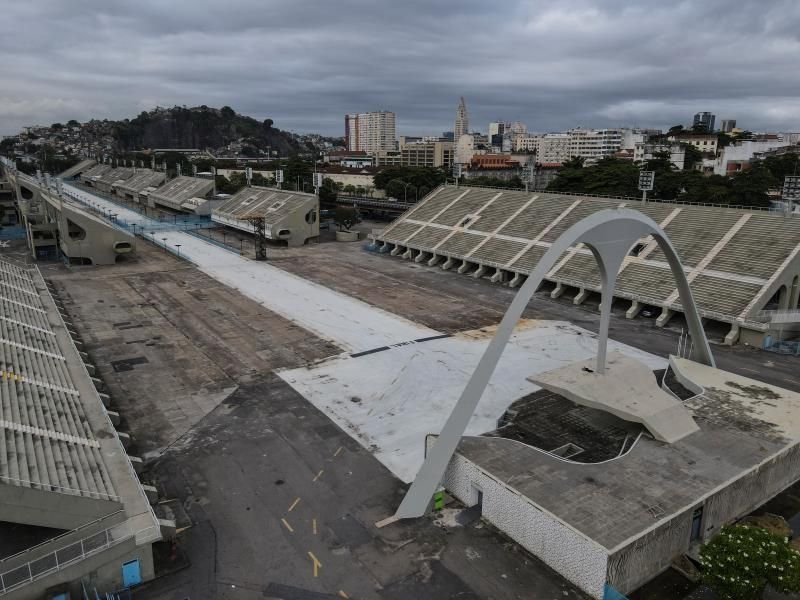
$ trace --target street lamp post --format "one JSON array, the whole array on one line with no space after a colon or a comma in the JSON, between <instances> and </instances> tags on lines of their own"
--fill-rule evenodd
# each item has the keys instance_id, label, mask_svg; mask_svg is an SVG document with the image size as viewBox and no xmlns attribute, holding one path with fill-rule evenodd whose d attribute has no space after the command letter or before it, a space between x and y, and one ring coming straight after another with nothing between
<instances>
[{"instance_id":1,"label":"street lamp post","mask_svg":"<svg viewBox=\"0 0 800 600\"><path fill-rule=\"evenodd\" d=\"M181 258L180 251L181 244L175 244L175 245L177 249L177 255L180 259L180 256Z\"/></svg>"},{"instance_id":2,"label":"street lamp post","mask_svg":"<svg viewBox=\"0 0 800 600\"><path fill-rule=\"evenodd\" d=\"M166 243L167 237L163 237L162 239L165 251L167 251L167 245Z\"/></svg>"}]
</instances>

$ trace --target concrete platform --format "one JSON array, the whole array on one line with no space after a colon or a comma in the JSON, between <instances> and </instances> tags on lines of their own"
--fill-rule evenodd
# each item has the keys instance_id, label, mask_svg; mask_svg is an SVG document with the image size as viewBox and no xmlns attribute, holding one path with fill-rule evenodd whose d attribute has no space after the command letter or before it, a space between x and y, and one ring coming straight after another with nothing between
<instances>
[{"instance_id":1,"label":"concrete platform","mask_svg":"<svg viewBox=\"0 0 800 600\"><path fill-rule=\"evenodd\" d=\"M651 368L640 361L615 350L607 358L606 372L601 374L594 371L596 360L592 359L573 363L569 365L528 377L528 380L550 391L560 395L578 404L608 412L625 420L643 424L657 440L672 443L681 439L699 429L689 412L680 401L661 389Z\"/></svg>"}]
</instances>

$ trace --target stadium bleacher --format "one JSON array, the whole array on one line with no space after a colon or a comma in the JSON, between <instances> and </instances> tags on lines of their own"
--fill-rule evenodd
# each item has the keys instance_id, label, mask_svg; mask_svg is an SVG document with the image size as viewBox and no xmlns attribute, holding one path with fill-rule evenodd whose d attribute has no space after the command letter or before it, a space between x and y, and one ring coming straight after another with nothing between
<instances>
[{"instance_id":1,"label":"stadium bleacher","mask_svg":"<svg viewBox=\"0 0 800 600\"><path fill-rule=\"evenodd\" d=\"M551 193L449 186L440 186L373 237L381 251L450 268L459 264L459 271L518 285L538 262L554 240L573 224L597 211L624 207L641 211L663 227L680 256L703 317L720 321L763 328L753 316L799 271L800 228L795 217L763 211L651 201L591 197ZM681 307L674 280L661 250L651 237L641 239L623 265L617 281L616 295L640 303L664 308L662 324ZM567 252L546 277L552 282L597 292L601 283L596 263L589 249L580 245Z\"/></svg>"},{"instance_id":2,"label":"stadium bleacher","mask_svg":"<svg viewBox=\"0 0 800 600\"><path fill-rule=\"evenodd\" d=\"M31 269L0 259L0 539L14 529L14 524L65 531L60 537L42 533L45 541L10 556L0 556L0 596L15 598L40 597L51 587L71 582L76 592L80 578L101 571L109 585L121 585L121 564L133 558L141 561L142 578L153 578L151 545L162 537L162 526L175 527L172 523L157 519L143 488L97 387L99 380L93 380L70 329L62 317L60 304L36 267Z\"/></svg>"},{"instance_id":3,"label":"stadium bleacher","mask_svg":"<svg viewBox=\"0 0 800 600\"><path fill-rule=\"evenodd\" d=\"M163 172L154 171L150 169L139 169L133 176L115 186L115 192L117 196L134 201L140 201L139 193L150 188L154 188L162 184L166 178Z\"/></svg>"},{"instance_id":4,"label":"stadium bleacher","mask_svg":"<svg viewBox=\"0 0 800 600\"><path fill-rule=\"evenodd\" d=\"M279 239L284 240L291 246L301 246L307 239L319 236L319 203L317 195L271 188L254 186L244 188L223 202L212 211L212 221L251 232L254 226L247 219L259 218L264 220L266 238L275 240Z\"/></svg>"},{"instance_id":5,"label":"stadium bleacher","mask_svg":"<svg viewBox=\"0 0 800 600\"><path fill-rule=\"evenodd\" d=\"M214 182L209 179L198 178L186 176L177 176L149 194L149 203L151 206L160 205L176 210L184 210L182 206L185 202L195 197L203 197L210 193L214 187Z\"/></svg>"}]
</instances>

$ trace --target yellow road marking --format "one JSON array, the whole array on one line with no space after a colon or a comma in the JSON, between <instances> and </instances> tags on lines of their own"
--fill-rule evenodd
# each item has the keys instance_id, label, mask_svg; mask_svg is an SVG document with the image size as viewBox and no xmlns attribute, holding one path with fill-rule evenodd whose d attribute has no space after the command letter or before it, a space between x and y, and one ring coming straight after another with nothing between
<instances>
[{"instance_id":1,"label":"yellow road marking","mask_svg":"<svg viewBox=\"0 0 800 600\"><path fill-rule=\"evenodd\" d=\"M294 531L290 524L287 522L285 518L281 518L281 520L283 524L288 530L288 531L293 533Z\"/></svg>"},{"instance_id":2,"label":"yellow road marking","mask_svg":"<svg viewBox=\"0 0 800 600\"><path fill-rule=\"evenodd\" d=\"M312 552L308 551L308 554L312 561L313 569L313 576L316 578L318 575L318 569L322 566L320 562L317 558Z\"/></svg>"},{"instance_id":3,"label":"yellow road marking","mask_svg":"<svg viewBox=\"0 0 800 600\"><path fill-rule=\"evenodd\" d=\"M349 599L349 597L344 591L340 590L339 589L339 593L338 593L340 597L345 599Z\"/></svg>"},{"instance_id":4,"label":"yellow road marking","mask_svg":"<svg viewBox=\"0 0 800 600\"><path fill-rule=\"evenodd\" d=\"M312 530L314 535L318 534L317 533L317 522L316 518L313 518L312 521Z\"/></svg>"},{"instance_id":5,"label":"yellow road marking","mask_svg":"<svg viewBox=\"0 0 800 600\"><path fill-rule=\"evenodd\" d=\"M324 470L320 470L313 479L313 480L315 483L324 472Z\"/></svg>"},{"instance_id":6,"label":"yellow road marking","mask_svg":"<svg viewBox=\"0 0 800 600\"><path fill-rule=\"evenodd\" d=\"M288 512L291 512L296 506L300 501L300 497L297 497L288 509Z\"/></svg>"},{"instance_id":7,"label":"yellow road marking","mask_svg":"<svg viewBox=\"0 0 800 600\"><path fill-rule=\"evenodd\" d=\"M341 445L335 452L333 455L334 457L337 456L342 451L343 447Z\"/></svg>"},{"instance_id":8,"label":"yellow road marking","mask_svg":"<svg viewBox=\"0 0 800 600\"><path fill-rule=\"evenodd\" d=\"M182 532L187 530L190 529L191 526L184 526L186 527L181 527L175 530L176 535L182 533Z\"/></svg>"}]
</instances>

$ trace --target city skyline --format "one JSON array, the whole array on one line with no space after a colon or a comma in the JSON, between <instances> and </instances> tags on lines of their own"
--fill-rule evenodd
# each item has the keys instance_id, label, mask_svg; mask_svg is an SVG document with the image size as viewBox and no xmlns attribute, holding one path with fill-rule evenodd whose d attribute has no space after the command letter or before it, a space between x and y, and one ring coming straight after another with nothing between
<instances>
[{"instance_id":1,"label":"city skyline","mask_svg":"<svg viewBox=\"0 0 800 600\"><path fill-rule=\"evenodd\" d=\"M694 113L708 111L753 130L800 130L800 82L793 59L800 47L795 31L800 18L800 5L787 1L770 3L742 2L733 9L723 1L672 5L574 0L555 6L541 2L517 2L496 10L481 3L395 6L384 2L366 7L319 6L311 10L280 1L268 8L243 0L224 13L193 4L117 6L91 1L84 6L79 16L67 5L41 0L8 6L0 30L5 90L0 95L0 134L15 134L21 126L75 119L132 117L157 105L229 105L241 113L272 120L282 129L342 136L341 115L357 111L384 110L396 112L399 134L435 134L452 128L454 106L462 95L469 105L470 120L481 128L497 119L524 121L532 131L559 131L574 127L648 126L665 128L678 123L689 124ZM453 19L460 30L477 32L468 36L452 36ZM261 55L281 57L277 60L252 60ZM36 28L18 26L33 21Z\"/></svg>"}]
</instances>

